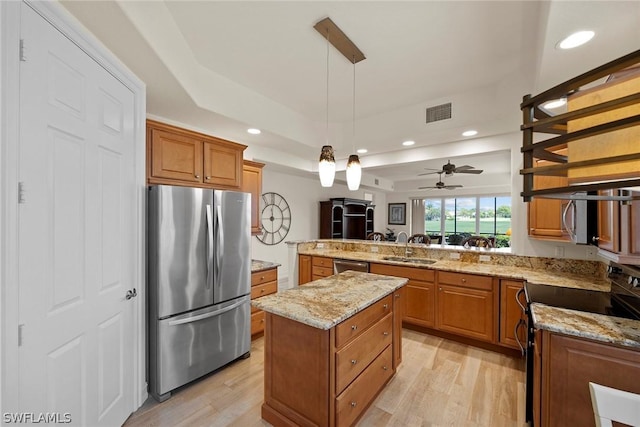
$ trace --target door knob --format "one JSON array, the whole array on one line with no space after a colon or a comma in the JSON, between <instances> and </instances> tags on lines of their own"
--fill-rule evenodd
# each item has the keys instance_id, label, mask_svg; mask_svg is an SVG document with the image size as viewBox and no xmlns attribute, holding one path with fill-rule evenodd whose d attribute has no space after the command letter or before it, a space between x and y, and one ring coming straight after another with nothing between
<instances>
[{"instance_id":1,"label":"door knob","mask_svg":"<svg viewBox=\"0 0 640 427\"><path fill-rule=\"evenodd\" d=\"M125 299L128 300L129 300L137 296L137 292L135 288L131 289L133 290L128 290L125 296Z\"/></svg>"}]
</instances>

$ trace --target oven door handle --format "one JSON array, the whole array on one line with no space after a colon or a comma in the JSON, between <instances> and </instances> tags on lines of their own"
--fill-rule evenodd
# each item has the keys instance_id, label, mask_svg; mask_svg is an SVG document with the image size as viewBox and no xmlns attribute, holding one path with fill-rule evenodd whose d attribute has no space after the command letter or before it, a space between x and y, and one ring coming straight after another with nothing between
<instances>
[{"instance_id":1,"label":"oven door handle","mask_svg":"<svg viewBox=\"0 0 640 427\"><path fill-rule=\"evenodd\" d=\"M516 294L515 297L517 303L520 307L523 313L523 314L527 314L527 310L525 306L520 302L520 296L524 291L524 287L523 287L519 289Z\"/></svg>"},{"instance_id":2,"label":"oven door handle","mask_svg":"<svg viewBox=\"0 0 640 427\"><path fill-rule=\"evenodd\" d=\"M520 341L518 334L519 329L522 325L526 327L526 323L523 319L519 319L518 323L515 325L514 330L514 337L520 349L521 353L523 357L525 356L527 351Z\"/></svg>"}]
</instances>

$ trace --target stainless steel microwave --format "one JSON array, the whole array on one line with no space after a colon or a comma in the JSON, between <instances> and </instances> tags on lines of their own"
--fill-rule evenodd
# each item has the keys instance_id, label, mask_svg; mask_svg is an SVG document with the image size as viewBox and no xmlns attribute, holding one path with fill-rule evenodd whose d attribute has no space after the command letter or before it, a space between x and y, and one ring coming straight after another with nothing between
<instances>
[{"instance_id":1,"label":"stainless steel microwave","mask_svg":"<svg viewBox=\"0 0 640 427\"><path fill-rule=\"evenodd\" d=\"M565 229L569 235L573 243L580 244L597 244L597 200L570 200L565 206L562 216L562 222ZM581 193L586 195L588 193Z\"/></svg>"}]
</instances>

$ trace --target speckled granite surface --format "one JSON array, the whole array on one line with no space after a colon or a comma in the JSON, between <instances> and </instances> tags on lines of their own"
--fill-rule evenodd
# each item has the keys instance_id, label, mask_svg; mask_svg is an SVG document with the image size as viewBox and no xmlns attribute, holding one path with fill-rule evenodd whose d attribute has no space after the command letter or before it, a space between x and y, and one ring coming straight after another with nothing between
<instances>
[{"instance_id":1,"label":"speckled granite surface","mask_svg":"<svg viewBox=\"0 0 640 427\"><path fill-rule=\"evenodd\" d=\"M429 269L487 275L509 279L524 280L533 283L610 292L610 284L604 277L604 271L600 272L600 267L592 264L603 264L598 262L574 260L558 260L550 258L538 258L534 260L529 257L522 257L511 255L506 257L510 262L506 262L503 257L491 252L486 253L492 258L488 263L470 259L486 252L481 250L474 249L461 253L461 259L455 261L448 259L451 251L445 250L438 251L430 247L421 252L409 245L414 251L410 258L423 258L437 260L434 264L425 264L384 260L388 256L404 256L404 245L399 245L392 243L387 243L388 247L392 252L382 250L382 246L378 247L379 253L330 248L318 249L309 244L299 245L298 253L303 254L325 256L329 257L407 266ZM370 249L370 247L356 244L346 244L354 249Z\"/></svg>"},{"instance_id":2,"label":"speckled granite surface","mask_svg":"<svg viewBox=\"0 0 640 427\"><path fill-rule=\"evenodd\" d=\"M640 321L565 309L534 303L531 308L535 327L544 330L611 343L634 348L640 350Z\"/></svg>"},{"instance_id":3,"label":"speckled granite surface","mask_svg":"<svg viewBox=\"0 0 640 427\"><path fill-rule=\"evenodd\" d=\"M407 279L360 272L347 271L340 274L317 280L299 287L263 297L252 301L252 305L259 309L306 324L313 327L327 330L379 300L405 284Z\"/></svg>"},{"instance_id":4,"label":"speckled granite surface","mask_svg":"<svg viewBox=\"0 0 640 427\"><path fill-rule=\"evenodd\" d=\"M252 260L251 267L251 273L270 269L279 267L282 264L267 261L257 260Z\"/></svg>"}]
</instances>

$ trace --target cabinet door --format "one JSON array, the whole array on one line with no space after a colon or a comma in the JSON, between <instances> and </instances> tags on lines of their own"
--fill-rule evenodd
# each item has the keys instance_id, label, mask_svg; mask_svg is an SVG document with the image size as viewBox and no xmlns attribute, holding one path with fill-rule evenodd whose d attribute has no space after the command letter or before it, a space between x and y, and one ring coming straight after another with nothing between
<instances>
[{"instance_id":1,"label":"cabinet door","mask_svg":"<svg viewBox=\"0 0 640 427\"><path fill-rule=\"evenodd\" d=\"M526 318L518 302L524 306L526 305L525 296L523 290L523 283L518 281L505 280L501 280L500 285L500 332L499 343L519 350L518 339L522 346L526 347L526 335L527 329L526 322ZM517 334L517 341L514 333L516 327L518 327Z\"/></svg>"},{"instance_id":2,"label":"cabinet door","mask_svg":"<svg viewBox=\"0 0 640 427\"><path fill-rule=\"evenodd\" d=\"M532 410L533 426L541 426L541 409L543 380L542 373L542 332L539 330L535 330L534 334L533 355L533 395Z\"/></svg>"},{"instance_id":3,"label":"cabinet door","mask_svg":"<svg viewBox=\"0 0 640 427\"><path fill-rule=\"evenodd\" d=\"M568 200L538 198L534 198L528 205L529 235L535 238L554 240L570 241L570 237L564 228L562 222L562 214ZM565 177L536 175L534 178L534 189L542 189L568 186L568 179ZM555 164L549 161L539 160L533 166L546 166ZM556 153L562 155L567 155L566 148L561 150L557 150Z\"/></svg>"},{"instance_id":4,"label":"cabinet door","mask_svg":"<svg viewBox=\"0 0 640 427\"><path fill-rule=\"evenodd\" d=\"M430 327L435 327L435 313L436 309L435 288L435 283L415 280L410 280L405 287L405 300L403 320L408 323L421 326Z\"/></svg>"},{"instance_id":5,"label":"cabinet door","mask_svg":"<svg viewBox=\"0 0 640 427\"><path fill-rule=\"evenodd\" d=\"M184 182L185 183L202 183L202 140L179 134L157 129L147 129L150 132L151 158L150 178L158 178Z\"/></svg>"},{"instance_id":6,"label":"cabinet door","mask_svg":"<svg viewBox=\"0 0 640 427\"><path fill-rule=\"evenodd\" d=\"M312 281L312 264L311 259L313 258L309 255L299 255L298 260L298 284L301 285Z\"/></svg>"},{"instance_id":7,"label":"cabinet door","mask_svg":"<svg viewBox=\"0 0 640 427\"><path fill-rule=\"evenodd\" d=\"M640 393L640 354L636 351L592 341L550 333L544 334L544 346L549 345L549 351L544 351L543 358L549 356L549 362L543 361L543 370L549 370L543 374L548 383L543 385L543 389L547 389L547 393L543 393L542 412L543 424L549 426L595 426L588 382L593 382L606 386L634 393Z\"/></svg>"},{"instance_id":8,"label":"cabinet door","mask_svg":"<svg viewBox=\"0 0 640 427\"><path fill-rule=\"evenodd\" d=\"M494 338L494 315L493 292L484 290L466 288L439 284L437 300L437 329L484 341L492 342Z\"/></svg>"},{"instance_id":9,"label":"cabinet door","mask_svg":"<svg viewBox=\"0 0 640 427\"><path fill-rule=\"evenodd\" d=\"M242 159L243 151L235 147L228 146L222 141L220 142L204 142L204 183L209 184L217 188L240 189L242 182Z\"/></svg>"},{"instance_id":10,"label":"cabinet door","mask_svg":"<svg viewBox=\"0 0 640 427\"><path fill-rule=\"evenodd\" d=\"M260 199L262 192L262 169L264 164L245 160L243 166L242 192L243 191L251 194L251 234L254 235L260 234L261 230L260 203Z\"/></svg>"},{"instance_id":11,"label":"cabinet door","mask_svg":"<svg viewBox=\"0 0 640 427\"><path fill-rule=\"evenodd\" d=\"M611 252L618 252L620 249L620 217L619 202L611 201L597 201L598 211L597 225L598 229L598 247ZM618 192L614 190L602 190L597 194L606 196L610 196Z\"/></svg>"}]
</instances>

